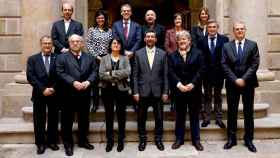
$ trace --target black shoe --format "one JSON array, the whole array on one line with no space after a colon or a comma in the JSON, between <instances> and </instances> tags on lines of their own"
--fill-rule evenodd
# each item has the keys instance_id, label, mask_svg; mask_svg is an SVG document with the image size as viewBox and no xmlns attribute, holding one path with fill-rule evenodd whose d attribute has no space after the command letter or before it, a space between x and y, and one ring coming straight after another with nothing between
<instances>
[{"instance_id":1,"label":"black shoe","mask_svg":"<svg viewBox=\"0 0 280 158\"><path fill-rule=\"evenodd\" d=\"M117 150L117 152L119 152L123 151L124 147L124 141L118 141Z\"/></svg>"},{"instance_id":2,"label":"black shoe","mask_svg":"<svg viewBox=\"0 0 280 158\"><path fill-rule=\"evenodd\" d=\"M176 140L172 145L171 147L172 149L176 149L180 148L180 146L184 144L184 142L183 144L180 140Z\"/></svg>"},{"instance_id":3,"label":"black shoe","mask_svg":"<svg viewBox=\"0 0 280 158\"><path fill-rule=\"evenodd\" d=\"M89 150L93 150L94 148L94 146L87 142L85 143L78 144L79 147L84 148Z\"/></svg>"},{"instance_id":4,"label":"black shoe","mask_svg":"<svg viewBox=\"0 0 280 158\"><path fill-rule=\"evenodd\" d=\"M107 144L105 150L106 152L110 152L112 149L114 145L114 142L111 141L107 142Z\"/></svg>"},{"instance_id":5,"label":"black shoe","mask_svg":"<svg viewBox=\"0 0 280 158\"><path fill-rule=\"evenodd\" d=\"M196 149L196 150L201 151L203 151L204 148L203 148L202 144L198 141L196 142L194 142L193 145Z\"/></svg>"},{"instance_id":6,"label":"black shoe","mask_svg":"<svg viewBox=\"0 0 280 158\"><path fill-rule=\"evenodd\" d=\"M46 148L44 145L38 145L37 148L37 154L40 155L44 153Z\"/></svg>"},{"instance_id":7,"label":"black shoe","mask_svg":"<svg viewBox=\"0 0 280 158\"><path fill-rule=\"evenodd\" d=\"M156 141L155 144L158 150L163 151L164 150L164 146L161 140L160 141Z\"/></svg>"},{"instance_id":8,"label":"black shoe","mask_svg":"<svg viewBox=\"0 0 280 158\"><path fill-rule=\"evenodd\" d=\"M201 125L201 127L207 127L210 123L210 121L208 121L204 120Z\"/></svg>"},{"instance_id":9,"label":"black shoe","mask_svg":"<svg viewBox=\"0 0 280 158\"><path fill-rule=\"evenodd\" d=\"M138 147L139 152L140 151L144 151L146 147L146 141L140 141Z\"/></svg>"},{"instance_id":10,"label":"black shoe","mask_svg":"<svg viewBox=\"0 0 280 158\"><path fill-rule=\"evenodd\" d=\"M228 142L224 145L224 149L231 149L232 147L237 145L237 142L234 140L228 140Z\"/></svg>"},{"instance_id":11,"label":"black shoe","mask_svg":"<svg viewBox=\"0 0 280 158\"><path fill-rule=\"evenodd\" d=\"M246 140L245 145L248 149L250 151L256 153L257 151L256 147L255 146L252 142L253 141L247 141Z\"/></svg>"},{"instance_id":12,"label":"black shoe","mask_svg":"<svg viewBox=\"0 0 280 158\"><path fill-rule=\"evenodd\" d=\"M56 144L48 144L48 148L49 148L54 151L55 151L59 150L59 146Z\"/></svg>"},{"instance_id":13,"label":"black shoe","mask_svg":"<svg viewBox=\"0 0 280 158\"><path fill-rule=\"evenodd\" d=\"M73 147L65 147L65 154L68 156L72 156L73 154Z\"/></svg>"},{"instance_id":14,"label":"black shoe","mask_svg":"<svg viewBox=\"0 0 280 158\"><path fill-rule=\"evenodd\" d=\"M217 125L221 128L225 128L225 124L221 121L223 120L216 120L216 125Z\"/></svg>"}]
</instances>

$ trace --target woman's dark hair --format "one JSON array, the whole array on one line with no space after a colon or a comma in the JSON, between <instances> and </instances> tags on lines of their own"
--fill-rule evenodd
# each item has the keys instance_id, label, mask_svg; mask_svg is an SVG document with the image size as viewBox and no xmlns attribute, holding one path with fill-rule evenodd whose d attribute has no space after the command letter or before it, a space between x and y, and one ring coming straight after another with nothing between
<instances>
[{"instance_id":1,"label":"woman's dark hair","mask_svg":"<svg viewBox=\"0 0 280 158\"><path fill-rule=\"evenodd\" d=\"M181 17L182 21L182 28L185 29L186 29L185 24L185 17L183 13L179 12L178 12L174 14L173 17L173 21L175 21L175 20L179 15ZM175 26L175 25L174 24L174 26Z\"/></svg>"},{"instance_id":2,"label":"woman's dark hair","mask_svg":"<svg viewBox=\"0 0 280 158\"><path fill-rule=\"evenodd\" d=\"M204 7L203 6L200 10L198 15L199 21L201 21L201 17L200 16L203 11L208 15L208 19L207 20L211 19L210 18L210 16L208 8Z\"/></svg>"},{"instance_id":3,"label":"woman's dark hair","mask_svg":"<svg viewBox=\"0 0 280 158\"><path fill-rule=\"evenodd\" d=\"M119 39L115 37L109 42L109 50L108 48L109 53L108 51L109 54L113 52L112 51L111 46L114 40L118 42L119 43L121 47L120 52L120 54L124 55L124 48L123 44L120 39Z\"/></svg>"},{"instance_id":4,"label":"woman's dark hair","mask_svg":"<svg viewBox=\"0 0 280 158\"><path fill-rule=\"evenodd\" d=\"M109 18L107 12L103 10L98 10L95 15L94 20L94 27L97 27L97 23L96 20L98 16L103 15L105 19L104 26L103 27L104 31L108 31L109 29L109 22L108 24L109 19L107 18Z\"/></svg>"}]
</instances>

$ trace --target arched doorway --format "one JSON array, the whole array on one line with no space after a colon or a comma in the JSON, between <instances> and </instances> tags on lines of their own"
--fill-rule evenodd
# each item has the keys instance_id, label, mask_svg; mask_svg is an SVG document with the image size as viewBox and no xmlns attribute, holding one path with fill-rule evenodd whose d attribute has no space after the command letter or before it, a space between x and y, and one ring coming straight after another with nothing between
<instances>
[{"instance_id":1,"label":"arched doorway","mask_svg":"<svg viewBox=\"0 0 280 158\"><path fill-rule=\"evenodd\" d=\"M120 15L120 6L124 3L129 2L133 9L133 20L137 21L138 23L143 24L144 22L144 16L145 12L149 9L154 9L157 14L157 22L169 28L173 25L173 14L177 12L181 12L185 15L186 21L186 25L185 23L186 28L190 29L191 25L195 23L197 19L197 13L199 9L203 6L203 1L177 0L152 0L154 1L148 0L88 0L88 27L92 26L93 24L95 13L98 9L102 9L107 10L110 17L110 24L117 20L121 18Z\"/></svg>"}]
</instances>

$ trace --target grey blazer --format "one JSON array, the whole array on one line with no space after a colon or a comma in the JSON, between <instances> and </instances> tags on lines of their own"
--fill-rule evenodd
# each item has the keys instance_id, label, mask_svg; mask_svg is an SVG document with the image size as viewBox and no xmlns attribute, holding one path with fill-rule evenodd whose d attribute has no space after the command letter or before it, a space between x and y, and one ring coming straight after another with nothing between
<instances>
[{"instance_id":1,"label":"grey blazer","mask_svg":"<svg viewBox=\"0 0 280 158\"><path fill-rule=\"evenodd\" d=\"M114 70L112 71L111 58L111 54L107 54L106 56L102 57L100 64L99 70L100 84L101 88L106 88L108 85L113 83L117 85L118 89L121 91L128 91L130 88L128 84L128 77L130 76L131 70L128 57L124 56L125 55L120 55L119 62L119 70ZM108 72L113 72L111 74Z\"/></svg>"},{"instance_id":2,"label":"grey blazer","mask_svg":"<svg viewBox=\"0 0 280 158\"><path fill-rule=\"evenodd\" d=\"M150 68L146 51L146 47L143 47L143 48L135 52L135 60L133 70L133 94L139 94L141 98L142 97L147 97L151 95L155 97L160 97L164 94L168 94L168 68L166 52L158 48L156 48L156 50L152 67L152 69Z\"/></svg>"}]
</instances>

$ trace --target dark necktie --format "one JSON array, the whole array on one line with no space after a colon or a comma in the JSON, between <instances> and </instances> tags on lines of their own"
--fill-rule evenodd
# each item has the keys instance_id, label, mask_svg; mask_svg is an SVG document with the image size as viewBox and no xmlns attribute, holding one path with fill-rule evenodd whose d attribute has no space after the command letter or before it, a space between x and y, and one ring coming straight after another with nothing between
<instances>
[{"instance_id":1,"label":"dark necktie","mask_svg":"<svg viewBox=\"0 0 280 158\"><path fill-rule=\"evenodd\" d=\"M81 56L77 54L74 55L77 62L80 67L81 62L81 58L80 60Z\"/></svg>"},{"instance_id":2,"label":"dark necktie","mask_svg":"<svg viewBox=\"0 0 280 158\"><path fill-rule=\"evenodd\" d=\"M49 60L49 55L44 55L45 59L44 63L47 74L49 74L50 65Z\"/></svg>"},{"instance_id":3,"label":"dark necktie","mask_svg":"<svg viewBox=\"0 0 280 158\"><path fill-rule=\"evenodd\" d=\"M124 23L124 32L125 38L127 41L128 37L128 22L126 20Z\"/></svg>"},{"instance_id":4,"label":"dark necktie","mask_svg":"<svg viewBox=\"0 0 280 158\"><path fill-rule=\"evenodd\" d=\"M215 52L215 42L214 44L215 37L211 37L210 40L211 40L210 47L211 54L214 54Z\"/></svg>"},{"instance_id":5,"label":"dark necktie","mask_svg":"<svg viewBox=\"0 0 280 158\"><path fill-rule=\"evenodd\" d=\"M238 56L239 62L241 65L241 61L243 56L243 51L241 46L242 44L242 42L238 42Z\"/></svg>"}]
</instances>

